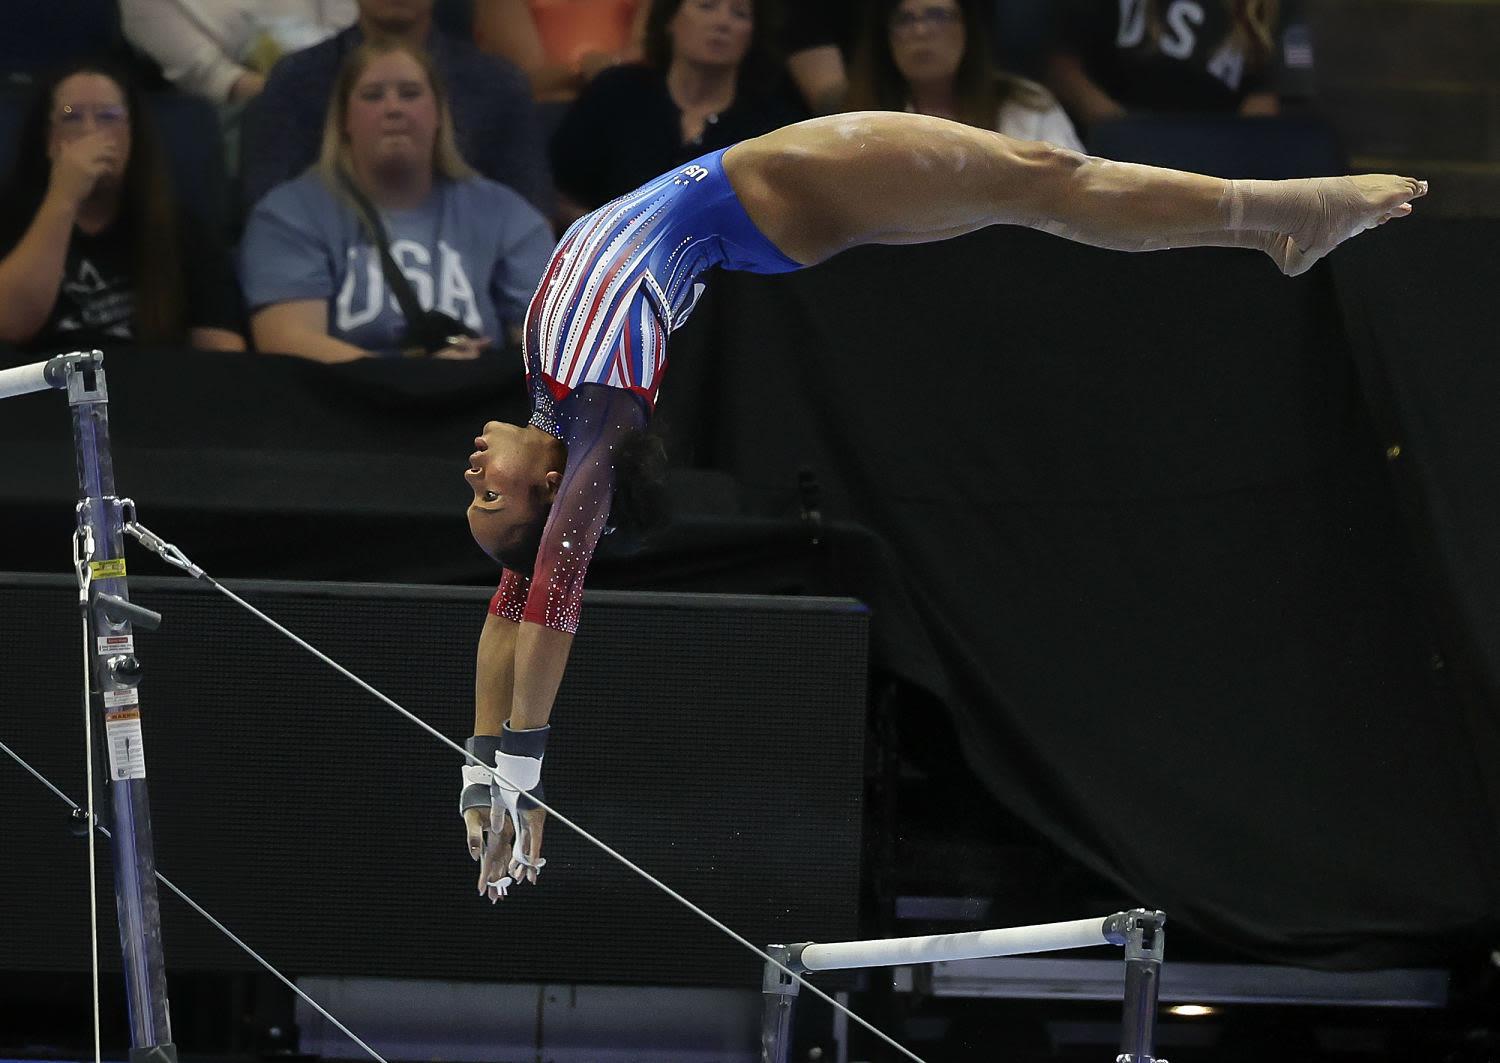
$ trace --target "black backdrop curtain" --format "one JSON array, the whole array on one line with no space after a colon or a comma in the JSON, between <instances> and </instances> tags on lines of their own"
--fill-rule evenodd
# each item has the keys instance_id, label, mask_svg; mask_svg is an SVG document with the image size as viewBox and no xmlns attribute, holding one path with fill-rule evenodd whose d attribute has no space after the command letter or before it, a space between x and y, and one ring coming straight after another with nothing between
<instances>
[{"instance_id":1,"label":"black backdrop curtain","mask_svg":"<svg viewBox=\"0 0 1500 1063\"><path fill-rule=\"evenodd\" d=\"M952 246L862 249L805 275L721 278L714 322L690 335L705 346L705 454L777 509L801 466L815 469L831 512L870 526L893 546L939 668L921 676L953 710L969 762L1001 800L1089 866L1208 937L1250 955L1334 967L1423 962L1495 931L1499 902L1494 672L1497 366L1480 321L1486 242L1459 228L1410 226L1370 235L1340 252L1342 311L1330 268L1288 281L1260 257L1220 249L1125 257L1014 230L988 230ZM1426 505L1401 505L1391 466ZM1401 435L1405 406L1423 423Z\"/></svg>"}]
</instances>

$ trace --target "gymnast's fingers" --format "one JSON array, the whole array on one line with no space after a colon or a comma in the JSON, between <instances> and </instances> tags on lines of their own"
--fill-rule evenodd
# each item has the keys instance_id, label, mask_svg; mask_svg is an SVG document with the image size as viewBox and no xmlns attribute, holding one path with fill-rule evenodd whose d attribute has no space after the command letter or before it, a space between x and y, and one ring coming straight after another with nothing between
<instances>
[{"instance_id":1,"label":"gymnast's fingers","mask_svg":"<svg viewBox=\"0 0 1500 1063\"><path fill-rule=\"evenodd\" d=\"M536 882L536 872L544 863L540 856L546 812L541 809L535 809L525 813L529 830L529 844L527 848L527 858L533 866L531 876L531 881Z\"/></svg>"},{"instance_id":2,"label":"gymnast's fingers","mask_svg":"<svg viewBox=\"0 0 1500 1063\"><path fill-rule=\"evenodd\" d=\"M480 895L489 897L492 903L505 895L512 881L507 872L511 842L508 837L503 839L496 833L492 831L488 837L483 859L481 863L477 886Z\"/></svg>"},{"instance_id":3,"label":"gymnast's fingers","mask_svg":"<svg viewBox=\"0 0 1500 1063\"><path fill-rule=\"evenodd\" d=\"M484 841L484 832L489 815L488 809L477 807L465 810L464 817L467 836L467 846L472 860L479 861L483 855Z\"/></svg>"},{"instance_id":4,"label":"gymnast's fingers","mask_svg":"<svg viewBox=\"0 0 1500 1063\"><path fill-rule=\"evenodd\" d=\"M523 812L524 822L521 843L521 859L512 858L508 872L518 881L537 882L539 873L546 861L540 857L544 822L546 815L545 810L538 808Z\"/></svg>"}]
</instances>

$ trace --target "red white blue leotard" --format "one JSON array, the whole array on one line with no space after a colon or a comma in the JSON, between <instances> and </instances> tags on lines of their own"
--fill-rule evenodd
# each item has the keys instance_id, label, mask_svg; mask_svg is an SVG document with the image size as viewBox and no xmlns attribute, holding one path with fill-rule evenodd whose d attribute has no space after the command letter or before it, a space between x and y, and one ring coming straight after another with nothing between
<instances>
[{"instance_id":1,"label":"red white blue leotard","mask_svg":"<svg viewBox=\"0 0 1500 1063\"><path fill-rule=\"evenodd\" d=\"M713 266L759 273L788 272L802 267L779 250L751 222L724 173L720 151L702 157L581 218L567 231L557 248L528 310L525 343L527 376L533 407L530 423L566 443L568 459L530 580L507 568L491 605L494 614L575 632L584 574L605 525L614 484L613 447L629 432L642 428L649 418L667 364L667 335L687 319L704 287L701 275Z\"/></svg>"}]
</instances>

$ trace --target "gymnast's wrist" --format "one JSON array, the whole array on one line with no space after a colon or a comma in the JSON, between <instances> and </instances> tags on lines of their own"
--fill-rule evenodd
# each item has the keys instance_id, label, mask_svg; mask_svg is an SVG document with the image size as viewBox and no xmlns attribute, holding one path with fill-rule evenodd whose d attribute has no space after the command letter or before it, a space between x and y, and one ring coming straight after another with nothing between
<instances>
[{"instance_id":1,"label":"gymnast's wrist","mask_svg":"<svg viewBox=\"0 0 1500 1063\"><path fill-rule=\"evenodd\" d=\"M550 725L529 729L513 729L508 721L503 724L495 761L497 768L506 776L526 780L532 784L520 787L524 791L517 796L517 808L523 812L537 807L535 799L546 800L540 773L550 731ZM514 789L506 787L497 782L501 789Z\"/></svg>"},{"instance_id":2,"label":"gymnast's wrist","mask_svg":"<svg viewBox=\"0 0 1500 1063\"><path fill-rule=\"evenodd\" d=\"M500 735L474 735L465 740L464 748L479 764L466 760L462 768L462 784L459 810L461 815L474 808L491 809L490 785L492 774L490 766L495 763L495 757L500 747Z\"/></svg>"},{"instance_id":3,"label":"gymnast's wrist","mask_svg":"<svg viewBox=\"0 0 1500 1063\"><path fill-rule=\"evenodd\" d=\"M519 729L513 728L508 720L502 724L498 748L507 754L529 757L540 760L545 756L547 744L551 729L549 724L535 728Z\"/></svg>"}]
</instances>

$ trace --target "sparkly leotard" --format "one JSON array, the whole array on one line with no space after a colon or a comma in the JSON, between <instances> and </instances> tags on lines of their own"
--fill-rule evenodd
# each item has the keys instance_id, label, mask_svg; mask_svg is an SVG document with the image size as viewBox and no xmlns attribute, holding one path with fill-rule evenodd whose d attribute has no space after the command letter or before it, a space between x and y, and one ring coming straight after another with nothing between
<instances>
[{"instance_id":1,"label":"sparkly leotard","mask_svg":"<svg viewBox=\"0 0 1500 1063\"><path fill-rule=\"evenodd\" d=\"M666 367L668 334L687 319L704 287L701 275L712 267L777 274L802 267L782 253L751 222L724 173L720 151L702 157L581 218L564 235L529 306L525 338L527 377L534 407L530 423L566 443L568 462L552 507L531 580L507 568L490 606L494 614L570 632L576 631L584 574L606 524L614 482L614 449L624 437L647 423Z\"/></svg>"}]
</instances>

